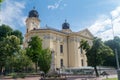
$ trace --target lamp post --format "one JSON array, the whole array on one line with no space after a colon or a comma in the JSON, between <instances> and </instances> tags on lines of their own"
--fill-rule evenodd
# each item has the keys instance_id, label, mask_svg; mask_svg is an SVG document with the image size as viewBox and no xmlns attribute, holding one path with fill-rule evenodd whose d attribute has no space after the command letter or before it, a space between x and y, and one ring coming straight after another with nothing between
<instances>
[{"instance_id":1,"label":"lamp post","mask_svg":"<svg viewBox=\"0 0 120 80\"><path fill-rule=\"evenodd\" d=\"M117 72L118 80L120 80L120 73L119 64L118 53L116 48L114 49L115 51L115 55L117 67ZM111 21L113 36L113 40L115 37L113 25L113 21L112 20L113 20L111 16Z\"/></svg>"}]
</instances>

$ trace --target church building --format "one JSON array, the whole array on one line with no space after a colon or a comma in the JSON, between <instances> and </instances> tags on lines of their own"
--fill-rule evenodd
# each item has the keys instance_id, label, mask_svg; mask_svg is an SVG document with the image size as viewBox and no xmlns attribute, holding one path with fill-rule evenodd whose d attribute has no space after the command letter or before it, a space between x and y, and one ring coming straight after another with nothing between
<instances>
[{"instance_id":1,"label":"church building","mask_svg":"<svg viewBox=\"0 0 120 80\"><path fill-rule=\"evenodd\" d=\"M31 38L31 37L35 36L39 36L42 40L42 44L43 48L48 48L54 52L54 60L55 58L54 62L55 68L59 68L63 67L68 68L78 68L87 66L87 59L85 53L85 51L81 48L79 48L80 44L80 41L83 39L88 41L91 46L92 44L93 36L89 31L88 29L84 29L84 30L76 32L73 32L70 28L70 24L65 20L66 21L62 24L61 29L61 30L56 29L47 27L43 28L40 27L40 22L39 15L37 11L37 10L34 9L30 11L26 20L26 31L24 44L24 48L28 46L27 44Z\"/></svg>"}]
</instances>

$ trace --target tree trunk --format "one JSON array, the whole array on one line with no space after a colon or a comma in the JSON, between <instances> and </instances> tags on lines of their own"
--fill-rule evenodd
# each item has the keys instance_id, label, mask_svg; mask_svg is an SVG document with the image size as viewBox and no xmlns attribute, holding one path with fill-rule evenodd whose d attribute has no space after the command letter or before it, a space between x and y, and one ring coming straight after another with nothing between
<instances>
[{"instance_id":1,"label":"tree trunk","mask_svg":"<svg viewBox=\"0 0 120 80\"><path fill-rule=\"evenodd\" d=\"M28 69L27 71L27 66L25 66L25 71L27 74Z\"/></svg>"},{"instance_id":2,"label":"tree trunk","mask_svg":"<svg viewBox=\"0 0 120 80\"><path fill-rule=\"evenodd\" d=\"M35 70L37 74L37 66L38 66L36 61L35 66Z\"/></svg>"},{"instance_id":3,"label":"tree trunk","mask_svg":"<svg viewBox=\"0 0 120 80\"><path fill-rule=\"evenodd\" d=\"M0 66L0 73L2 76L2 66Z\"/></svg>"},{"instance_id":4,"label":"tree trunk","mask_svg":"<svg viewBox=\"0 0 120 80\"><path fill-rule=\"evenodd\" d=\"M99 77L99 74L96 66L94 66L95 74L96 72L96 77Z\"/></svg>"}]
</instances>

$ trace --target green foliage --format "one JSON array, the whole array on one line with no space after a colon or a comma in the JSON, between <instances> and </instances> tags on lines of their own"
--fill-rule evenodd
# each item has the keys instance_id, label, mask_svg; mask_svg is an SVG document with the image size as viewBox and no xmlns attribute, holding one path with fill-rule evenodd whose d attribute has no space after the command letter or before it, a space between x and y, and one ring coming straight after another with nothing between
<instances>
[{"instance_id":1,"label":"green foliage","mask_svg":"<svg viewBox=\"0 0 120 80\"><path fill-rule=\"evenodd\" d=\"M26 51L25 50L21 50L17 53L16 53L10 57L7 57L6 60L5 66L6 70L8 73L13 72L19 72L17 73L23 72L30 72L29 67L30 68L32 68L33 63L32 62L28 57L26 54ZM28 70L29 70L29 71L28 71Z\"/></svg>"},{"instance_id":2,"label":"green foliage","mask_svg":"<svg viewBox=\"0 0 120 80\"><path fill-rule=\"evenodd\" d=\"M106 66L111 66L116 67L115 53L115 49L117 49L119 60L120 63L120 38L116 36L113 40L110 40L103 42L108 46L114 51L114 55L112 56L108 56L106 59L106 60L103 65Z\"/></svg>"},{"instance_id":3,"label":"green foliage","mask_svg":"<svg viewBox=\"0 0 120 80\"><path fill-rule=\"evenodd\" d=\"M20 44L24 43L23 42L23 39L22 32L18 31L20 30L16 30L12 32L12 36L13 35L17 36L20 40Z\"/></svg>"},{"instance_id":4,"label":"green foliage","mask_svg":"<svg viewBox=\"0 0 120 80\"><path fill-rule=\"evenodd\" d=\"M80 43L80 47L78 48L81 48L85 50L86 51L87 51L91 48L90 47L88 43L88 41L82 39Z\"/></svg>"},{"instance_id":5,"label":"green foliage","mask_svg":"<svg viewBox=\"0 0 120 80\"><path fill-rule=\"evenodd\" d=\"M19 44L19 40L16 36L12 35L13 36L9 36L2 41L0 41L0 66L2 70L2 66L3 67L4 67L8 57L13 57L11 56L15 54L14 53L18 52L20 48ZM0 70L0 71L1 71L1 70Z\"/></svg>"},{"instance_id":6,"label":"green foliage","mask_svg":"<svg viewBox=\"0 0 120 80\"><path fill-rule=\"evenodd\" d=\"M19 37L18 37L11 33L15 32L12 30L13 29L6 25L1 25L0 28L0 71L1 73L3 66L4 68L8 57L12 57L13 55L19 51L20 47L20 41Z\"/></svg>"},{"instance_id":7,"label":"green foliage","mask_svg":"<svg viewBox=\"0 0 120 80\"><path fill-rule=\"evenodd\" d=\"M21 73L17 74L18 73L13 73L9 75L13 76L11 77L15 79L18 78L25 78L26 74L25 73Z\"/></svg>"},{"instance_id":8,"label":"green foliage","mask_svg":"<svg viewBox=\"0 0 120 80\"><path fill-rule=\"evenodd\" d=\"M105 80L119 80L116 78L109 78L107 79L102 79Z\"/></svg>"},{"instance_id":9,"label":"green foliage","mask_svg":"<svg viewBox=\"0 0 120 80\"><path fill-rule=\"evenodd\" d=\"M36 68L36 72L37 72L37 68L40 54L42 51L42 40L37 36L33 37L31 37L31 39L28 43L28 48L25 50L27 50L27 54L30 59L35 63Z\"/></svg>"},{"instance_id":10,"label":"green foliage","mask_svg":"<svg viewBox=\"0 0 120 80\"><path fill-rule=\"evenodd\" d=\"M12 73L11 75L13 79L14 77L14 79L18 78L18 77L16 73Z\"/></svg>"},{"instance_id":11,"label":"green foliage","mask_svg":"<svg viewBox=\"0 0 120 80\"><path fill-rule=\"evenodd\" d=\"M0 41L1 41L8 36L10 36L13 30L11 30L13 29L8 26L3 24L3 25L0 26Z\"/></svg>"},{"instance_id":12,"label":"green foliage","mask_svg":"<svg viewBox=\"0 0 120 80\"><path fill-rule=\"evenodd\" d=\"M5 0L0 0L0 4L1 3Z\"/></svg>"},{"instance_id":13,"label":"green foliage","mask_svg":"<svg viewBox=\"0 0 120 80\"><path fill-rule=\"evenodd\" d=\"M88 61L88 65L91 66L95 66L103 64L105 57L109 56L113 54L112 50L101 41L101 39L97 38L96 37L93 41L93 45L90 47L88 43L87 42L87 41L82 40L81 42L81 46L79 47L82 47L85 51L86 49L86 54Z\"/></svg>"},{"instance_id":14,"label":"green foliage","mask_svg":"<svg viewBox=\"0 0 120 80\"><path fill-rule=\"evenodd\" d=\"M6 47L5 41L0 41L0 67L3 68L1 67L5 65L5 61L7 54L6 55L6 50L5 45Z\"/></svg>"},{"instance_id":15,"label":"green foliage","mask_svg":"<svg viewBox=\"0 0 120 80\"><path fill-rule=\"evenodd\" d=\"M28 48L25 50L27 50L27 54L31 60L35 63L36 69L37 72L37 66L39 66L41 71L45 71L43 72L47 73L50 67L51 59L51 53L49 49L42 49L42 40L37 36L33 36L35 37L31 37L31 39L28 43Z\"/></svg>"},{"instance_id":16,"label":"green foliage","mask_svg":"<svg viewBox=\"0 0 120 80\"><path fill-rule=\"evenodd\" d=\"M45 72L45 74L49 71L51 62L51 51L48 49L43 49L40 55L39 63L38 64L40 68L40 70Z\"/></svg>"},{"instance_id":17,"label":"green foliage","mask_svg":"<svg viewBox=\"0 0 120 80\"><path fill-rule=\"evenodd\" d=\"M112 50L101 41L102 40L98 38L94 38L93 43L94 44L90 47L87 41L82 40L80 43L81 43L81 44L80 48L81 46L86 52L87 59L88 63L89 66L93 66L94 67L96 72L96 76L99 76L99 74L98 74L96 66L101 65L102 65L105 60L106 57L112 55L113 54Z\"/></svg>"},{"instance_id":18,"label":"green foliage","mask_svg":"<svg viewBox=\"0 0 120 80\"><path fill-rule=\"evenodd\" d=\"M24 78L26 77L26 74L24 73L23 73L16 74L19 76L17 77Z\"/></svg>"},{"instance_id":19,"label":"green foliage","mask_svg":"<svg viewBox=\"0 0 120 80\"><path fill-rule=\"evenodd\" d=\"M10 27L8 25L4 25L4 24L0 26L0 41L3 41L5 37L6 38L8 36L9 36L13 35L19 38L20 39L20 43L22 43L23 39L22 33L20 31L16 30L15 31Z\"/></svg>"},{"instance_id":20,"label":"green foliage","mask_svg":"<svg viewBox=\"0 0 120 80\"><path fill-rule=\"evenodd\" d=\"M20 47L20 39L13 35L6 37L5 41L6 43L5 42L6 46L4 46L6 49L6 54L7 52L9 57L10 56L19 51Z\"/></svg>"}]
</instances>

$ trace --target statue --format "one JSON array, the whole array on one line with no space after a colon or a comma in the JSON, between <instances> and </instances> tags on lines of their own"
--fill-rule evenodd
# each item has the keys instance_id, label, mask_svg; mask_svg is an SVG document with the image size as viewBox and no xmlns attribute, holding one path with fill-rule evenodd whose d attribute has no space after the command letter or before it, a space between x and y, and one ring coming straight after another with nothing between
<instances>
[{"instance_id":1,"label":"statue","mask_svg":"<svg viewBox=\"0 0 120 80\"><path fill-rule=\"evenodd\" d=\"M52 57L50 69L48 73L46 74L49 76L58 76L58 74L55 69L55 54L53 50L50 52L52 53Z\"/></svg>"}]
</instances>

